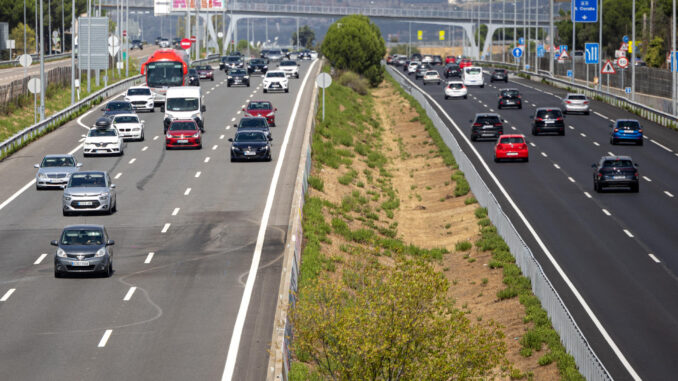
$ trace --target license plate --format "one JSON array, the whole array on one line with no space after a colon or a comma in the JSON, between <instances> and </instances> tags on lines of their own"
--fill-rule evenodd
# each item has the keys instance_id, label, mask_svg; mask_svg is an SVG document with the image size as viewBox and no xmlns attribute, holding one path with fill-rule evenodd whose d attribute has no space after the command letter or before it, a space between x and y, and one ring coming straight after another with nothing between
<instances>
[{"instance_id":1,"label":"license plate","mask_svg":"<svg viewBox=\"0 0 678 381\"><path fill-rule=\"evenodd\" d=\"M271 87L275 88L279 88L281 86L278 84L272 84Z\"/></svg>"},{"instance_id":2,"label":"license plate","mask_svg":"<svg viewBox=\"0 0 678 381\"><path fill-rule=\"evenodd\" d=\"M245 153L243 153L247 156L252 156L256 154L254 151L245 151Z\"/></svg>"},{"instance_id":3,"label":"license plate","mask_svg":"<svg viewBox=\"0 0 678 381\"><path fill-rule=\"evenodd\" d=\"M260 69L255 69L255 72L259 72L262 70Z\"/></svg>"},{"instance_id":4,"label":"license plate","mask_svg":"<svg viewBox=\"0 0 678 381\"><path fill-rule=\"evenodd\" d=\"M513 101L507 100L509 101L504 102L507 104L513 104Z\"/></svg>"},{"instance_id":5,"label":"license plate","mask_svg":"<svg viewBox=\"0 0 678 381\"><path fill-rule=\"evenodd\" d=\"M93 202L89 201L81 201L83 202L78 202L78 205L81 206L92 206L93 204Z\"/></svg>"},{"instance_id":6,"label":"license plate","mask_svg":"<svg viewBox=\"0 0 678 381\"><path fill-rule=\"evenodd\" d=\"M490 133L483 133L482 136L494 136L494 134Z\"/></svg>"},{"instance_id":7,"label":"license plate","mask_svg":"<svg viewBox=\"0 0 678 381\"><path fill-rule=\"evenodd\" d=\"M485 125L481 128L485 129L489 129L493 127L494 126L489 125Z\"/></svg>"},{"instance_id":8,"label":"license plate","mask_svg":"<svg viewBox=\"0 0 678 381\"><path fill-rule=\"evenodd\" d=\"M177 143L181 144L184 143L188 143L188 140L186 139L181 139L177 140Z\"/></svg>"},{"instance_id":9,"label":"license plate","mask_svg":"<svg viewBox=\"0 0 678 381\"><path fill-rule=\"evenodd\" d=\"M613 179L619 180L624 179L626 179L626 176L613 176Z\"/></svg>"},{"instance_id":10,"label":"license plate","mask_svg":"<svg viewBox=\"0 0 678 381\"><path fill-rule=\"evenodd\" d=\"M72 266L89 266L89 262L87 261L73 261L72 264Z\"/></svg>"},{"instance_id":11,"label":"license plate","mask_svg":"<svg viewBox=\"0 0 678 381\"><path fill-rule=\"evenodd\" d=\"M519 154L515 152L510 152L506 154L508 155L506 156L516 156Z\"/></svg>"}]
</instances>

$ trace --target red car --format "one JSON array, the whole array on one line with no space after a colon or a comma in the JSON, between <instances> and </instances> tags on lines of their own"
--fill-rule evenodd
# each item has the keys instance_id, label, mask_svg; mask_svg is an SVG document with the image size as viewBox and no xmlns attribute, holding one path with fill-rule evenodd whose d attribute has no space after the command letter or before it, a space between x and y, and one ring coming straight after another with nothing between
<instances>
[{"instance_id":1,"label":"red car","mask_svg":"<svg viewBox=\"0 0 678 381\"><path fill-rule=\"evenodd\" d=\"M393 62L392 63L393 58L390 54L388 57L387 55L386 63L387 65L391 65Z\"/></svg>"},{"instance_id":2,"label":"red car","mask_svg":"<svg viewBox=\"0 0 678 381\"><path fill-rule=\"evenodd\" d=\"M194 120L187 119L189 120L176 120L172 121L166 133L165 144L166 149L183 147L202 149L202 138L200 128Z\"/></svg>"},{"instance_id":3,"label":"red car","mask_svg":"<svg viewBox=\"0 0 678 381\"><path fill-rule=\"evenodd\" d=\"M494 162L498 162L503 159L520 160L529 161L528 147L526 143L524 135L510 134L502 135L498 138L495 148Z\"/></svg>"},{"instance_id":4,"label":"red car","mask_svg":"<svg viewBox=\"0 0 678 381\"><path fill-rule=\"evenodd\" d=\"M273 107L271 101L250 101L246 107L242 109L242 110L246 116L258 116L265 117L268 123L271 127L275 126L275 113L278 109Z\"/></svg>"},{"instance_id":5,"label":"red car","mask_svg":"<svg viewBox=\"0 0 678 381\"><path fill-rule=\"evenodd\" d=\"M458 62L455 56L447 56L445 59L445 64L454 63Z\"/></svg>"},{"instance_id":6,"label":"red car","mask_svg":"<svg viewBox=\"0 0 678 381\"><path fill-rule=\"evenodd\" d=\"M471 60L466 59L462 59L459 64L459 67L462 69L466 67L473 66L473 64Z\"/></svg>"},{"instance_id":7,"label":"red car","mask_svg":"<svg viewBox=\"0 0 678 381\"><path fill-rule=\"evenodd\" d=\"M200 65L196 67L200 79L210 79L211 81L215 81L214 80L213 68L209 65Z\"/></svg>"}]
</instances>

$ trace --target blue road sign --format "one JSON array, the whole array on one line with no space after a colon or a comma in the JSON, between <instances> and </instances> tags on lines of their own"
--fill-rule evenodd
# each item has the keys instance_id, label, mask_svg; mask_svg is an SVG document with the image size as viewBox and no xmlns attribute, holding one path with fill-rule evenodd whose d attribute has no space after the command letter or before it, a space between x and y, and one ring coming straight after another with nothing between
<instances>
[{"instance_id":1,"label":"blue road sign","mask_svg":"<svg viewBox=\"0 0 678 381\"><path fill-rule=\"evenodd\" d=\"M562 51L568 51L568 46L566 45L561 45L559 46L559 50L562 54Z\"/></svg>"},{"instance_id":2,"label":"blue road sign","mask_svg":"<svg viewBox=\"0 0 678 381\"><path fill-rule=\"evenodd\" d=\"M571 0L571 21L575 22L584 23L593 23L598 22L598 0Z\"/></svg>"},{"instance_id":3,"label":"blue road sign","mask_svg":"<svg viewBox=\"0 0 678 381\"><path fill-rule=\"evenodd\" d=\"M519 45L524 45L525 41L523 37L520 37L519 40Z\"/></svg>"},{"instance_id":4,"label":"blue road sign","mask_svg":"<svg viewBox=\"0 0 678 381\"><path fill-rule=\"evenodd\" d=\"M512 50L513 57L520 58L523 54L523 50L517 47Z\"/></svg>"},{"instance_id":5,"label":"blue road sign","mask_svg":"<svg viewBox=\"0 0 678 381\"><path fill-rule=\"evenodd\" d=\"M537 56L539 57L543 57L545 54L545 50L543 45L538 45L537 48Z\"/></svg>"},{"instance_id":6,"label":"blue road sign","mask_svg":"<svg viewBox=\"0 0 678 381\"><path fill-rule=\"evenodd\" d=\"M625 92L626 94L630 94L632 89L630 88L632 87L625 87Z\"/></svg>"},{"instance_id":7,"label":"blue road sign","mask_svg":"<svg viewBox=\"0 0 678 381\"><path fill-rule=\"evenodd\" d=\"M674 51L671 55L671 71L678 71L678 65L676 64L678 61L678 51Z\"/></svg>"},{"instance_id":8,"label":"blue road sign","mask_svg":"<svg viewBox=\"0 0 678 381\"><path fill-rule=\"evenodd\" d=\"M597 43L586 43L585 46L585 63L588 64L598 64L599 62L599 44Z\"/></svg>"},{"instance_id":9,"label":"blue road sign","mask_svg":"<svg viewBox=\"0 0 678 381\"><path fill-rule=\"evenodd\" d=\"M567 70L567 77L572 77L573 75L573 74L572 70Z\"/></svg>"},{"instance_id":10,"label":"blue road sign","mask_svg":"<svg viewBox=\"0 0 678 381\"><path fill-rule=\"evenodd\" d=\"M526 64L525 67L526 70L529 70L530 69L530 65L528 64Z\"/></svg>"},{"instance_id":11,"label":"blue road sign","mask_svg":"<svg viewBox=\"0 0 678 381\"><path fill-rule=\"evenodd\" d=\"M629 41L629 37L626 35L624 35L622 39L624 43L628 43Z\"/></svg>"}]
</instances>

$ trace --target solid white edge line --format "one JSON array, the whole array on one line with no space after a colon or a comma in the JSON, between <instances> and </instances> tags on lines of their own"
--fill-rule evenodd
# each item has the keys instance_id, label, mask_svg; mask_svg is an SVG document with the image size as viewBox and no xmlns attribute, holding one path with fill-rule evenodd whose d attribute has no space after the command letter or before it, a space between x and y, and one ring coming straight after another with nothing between
<instances>
[{"instance_id":1,"label":"solid white edge line","mask_svg":"<svg viewBox=\"0 0 678 381\"><path fill-rule=\"evenodd\" d=\"M165 223L161 231L161 233L166 233L171 225L170 223Z\"/></svg>"},{"instance_id":2,"label":"solid white edge line","mask_svg":"<svg viewBox=\"0 0 678 381\"><path fill-rule=\"evenodd\" d=\"M630 238L634 238L634 235L627 229L623 229L624 233Z\"/></svg>"},{"instance_id":3,"label":"solid white edge line","mask_svg":"<svg viewBox=\"0 0 678 381\"><path fill-rule=\"evenodd\" d=\"M98 345L99 348L102 348L106 346L107 342L111 335L113 330L109 329L105 331Z\"/></svg>"},{"instance_id":4,"label":"solid white edge line","mask_svg":"<svg viewBox=\"0 0 678 381\"><path fill-rule=\"evenodd\" d=\"M180 207L179 209L178 207L174 209L171 215L174 216L175 216L179 213L180 209Z\"/></svg>"},{"instance_id":5,"label":"solid white edge line","mask_svg":"<svg viewBox=\"0 0 678 381\"><path fill-rule=\"evenodd\" d=\"M124 295L123 301L129 301L134 293L137 287L133 286L128 290L128 291L125 296Z\"/></svg>"},{"instance_id":6,"label":"solid white edge line","mask_svg":"<svg viewBox=\"0 0 678 381\"><path fill-rule=\"evenodd\" d=\"M648 254L648 255L654 262L659 263L661 262L656 256L651 253Z\"/></svg>"},{"instance_id":7,"label":"solid white edge line","mask_svg":"<svg viewBox=\"0 0 678 381\"><path fill-rule=\"evenodd\" d=\"M154 252L149 252L144 262L145 264L149 264L151 262L154 255Z\"/></svg>"},{"instance_id":8,"label":"solid white edge line","mask_svg":"<svg viewBox=\"0 0 678 381\"><path fill-rule=\"evenodd\" d=\"M565 283L577 299L605 340L634 380L641 381L640 377L628 361L583 297L556 260L531 224L492 171L479 152L459 126L452 120L444 109L426 92L408 78L403 76L404 78L420 91L443 112L443 113L463 139L500 190L516 213L526 226L536 241Z\"/></svg>"},{"instance_id":9,"label":"solid white edge line","mask_svg":"<svg viewBox=\"0 0 678 381\"><path fill-rule=\"evenodd\" d=\"M33 179L17 191L11 196L7 199L1 204L0 205L0 210L1 210L19 196L30 187L36 183L36 179Z\"/></svg>"},{"instance_id":10,"label":"solid white edge line","mask_svg":"<svg viewBox=\"0 0 678 381\"><path fill-rule=\"evenodd\" d=\"M44 259L48 254L46 253L42 253L36 260L33 264L35 265L39 265Z\"/></svg>"},{"instance_id":11,"label":"solid white edge line","mask_svg":"<svg viewBox=\"0 0 678 381\"><path fill-rule=\"evenodd\" d=\"M249 271L241 303L239 308L227 354L222 381L231 381L233 376L242 333L253 289L257 274L266 231L276 191L278 179L280 175L291 133L294 127L296 115L300 104L300 100L305 88L306 83L314 67L318 61L316 59L308 70L300 87L301 89L297 95L294 107L291 114L273 175L260 225L251 265Z\"/></svg>"},{"instance_id":12,"label":"solid white edge line","mask_svg":"<svg viewBox=\"0 0 678 381\"><path fill-rule=\"evenodd\" d=\"M15 288L11 288L0 298L0 302L4 302L7 301L16 290Z\"/></svg>"}]
</instances>

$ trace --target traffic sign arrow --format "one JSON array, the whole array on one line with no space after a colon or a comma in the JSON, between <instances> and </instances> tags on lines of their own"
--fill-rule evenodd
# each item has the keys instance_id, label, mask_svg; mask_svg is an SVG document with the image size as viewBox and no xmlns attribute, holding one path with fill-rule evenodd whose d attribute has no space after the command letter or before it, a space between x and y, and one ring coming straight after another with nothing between
<instances>
[{"instance_id":1,"label":"traffic sign arrow","mask_svg":"<svg viewBox=\"0 0 678 381\"><path fill-rule=\"evenodd\" d=\"M616 74L616 71L613 66L611 61L608 59L605 64L601 70L601 73L604 74Z\"/></svg>"}]
</instances>

